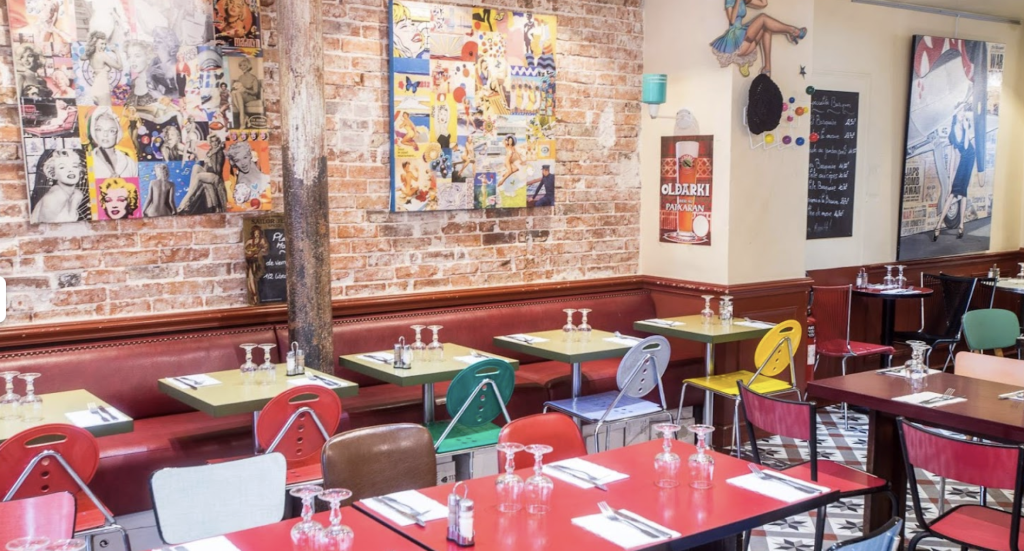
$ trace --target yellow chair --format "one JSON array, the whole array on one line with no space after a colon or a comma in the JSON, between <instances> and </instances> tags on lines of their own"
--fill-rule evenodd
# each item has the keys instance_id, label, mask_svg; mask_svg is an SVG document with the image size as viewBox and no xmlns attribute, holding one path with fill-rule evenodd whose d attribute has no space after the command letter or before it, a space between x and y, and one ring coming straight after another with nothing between
<instances>
[{"instance_id":1,"label":"yellow chair","mask_svg":"<svg viewBox=\"0 0 1024 551\"><path fill-rule=\"evenodd\" d=\"M794 370L790 367L794 364L793 355L800 343L802 332L802 326L796 320L788 320L778 324L762 338L755 352L755 363L758 367L756 373L745 370L683 380L679 416L682 412L683 398L689 384L710 393L708 396L718 395L735 401L734 414L733 439L737 456L740 456L740 436L738 415L740 402L737 381L741 381L754 392L764 395L775 395L790 392L799 392L796 386ZM782 373L789 367L790 382L772 378Z\"/></svg>"}]
</instances>

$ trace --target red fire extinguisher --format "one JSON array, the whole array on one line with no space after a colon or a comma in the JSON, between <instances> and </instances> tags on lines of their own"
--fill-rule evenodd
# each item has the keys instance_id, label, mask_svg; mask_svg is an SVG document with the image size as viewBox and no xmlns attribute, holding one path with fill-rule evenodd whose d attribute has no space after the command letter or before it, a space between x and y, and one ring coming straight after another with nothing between
<instances>
[{"instance_id":1,"label":"red fire extinguisher","mask_svg":"<svg viewBox=\"0 0 1024 551\"><path fill-rule=\"evenodd\" d=\"M809 381L813 380L814 372L813 374L816 357L815 326L816 321L813 316L808 315L807 320L806 340L807 348L807 364L805 374L805 380Z\"/></svg>"}]
</instances>

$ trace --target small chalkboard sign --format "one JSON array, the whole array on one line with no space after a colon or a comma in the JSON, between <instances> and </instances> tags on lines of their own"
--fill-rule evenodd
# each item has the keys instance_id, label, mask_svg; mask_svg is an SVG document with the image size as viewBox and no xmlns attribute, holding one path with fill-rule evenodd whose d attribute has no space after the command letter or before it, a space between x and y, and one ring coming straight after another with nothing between
<instances>
[{"instance_id":1,"label":"small chalkboard sign","mask_svg":"<svg viewBox=\"0 0 1024 551\"><path fill-rule=\"evenodd\" d=\"M807 239L850 237L853 231L854 190L857 147L857 133L859 102L859 94L855 92L817 90L813 93L811 108L811 133L818 136L810 144L808 186Z\"/></svg>"},{"instance_id":2,"label":"small chalkboard sign","mask_svg":"<svg viewBox=\"0 0 1024 551\"><path fill-rule=\"evenodd\" d=\"M246 264L246 287L248 300L251 305L256 305L287 301L286 272L286 245L283 214L274 213L266 215L246 218L243 223L243 233L242 238Z\"/></svg>"}]
</instances>

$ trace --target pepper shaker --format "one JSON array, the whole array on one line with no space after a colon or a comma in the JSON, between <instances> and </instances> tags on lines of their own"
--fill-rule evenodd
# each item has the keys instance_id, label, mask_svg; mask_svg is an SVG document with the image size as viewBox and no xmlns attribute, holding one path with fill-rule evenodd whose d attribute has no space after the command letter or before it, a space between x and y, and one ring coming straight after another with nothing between
<instances>
[{"instance_id":1,"label":"pepper shaker","mask_svg":"<svg viewBox=\"0 0 1024 551\"><path fill-rule=\"evenodd\" d=\"M470 547L475 545L474 514L475 505L472 499L468 498L468 489L463 482L457 482L448 498L448 524L447 539L462 547ZM460 484L464 489L463 495L459 497L458 492Z\"/></svg>"}]
</instances>

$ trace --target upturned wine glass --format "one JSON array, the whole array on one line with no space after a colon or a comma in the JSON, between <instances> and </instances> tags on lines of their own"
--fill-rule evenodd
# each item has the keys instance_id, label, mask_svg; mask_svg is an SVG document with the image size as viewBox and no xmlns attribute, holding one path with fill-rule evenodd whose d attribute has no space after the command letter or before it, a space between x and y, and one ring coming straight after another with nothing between
<instances>
[{"instance_id":1,"label":"upturned wine glass","mask_svg":"<svg viewBox=\"0 0 1024 551\"><path fill-rule=\"evenodd\" d=\"M253 350L259 346L255 343L245 343L240 345L241 348L245 350L245 362L240 367L243 382L246 383L254 381L257 365L253 361Z\"/></svg>"},{"instance_id":2,"label":"upturned wine glass","mask_svg":"<svg viewBox=\"0 0 1024 551\"><path fill-rule=\"evenodd\" d=\"M264 351L264 362L258 366L256 374L257 383L261 385L270 385L276 378L276 367L271 361L271 350L277 345L272 343L265 343L257 345Z\"/></svg>"},{"instance_id":3,"label":"upturned wine glass","mask_svg":"<svg viewBox=\"0 0 1024 551\"><path fill-rule=\"evenodd\" d=\"M444 346L439 340L439 331L444 327L439 325L431 325L426 328L432 331L432 341L427 346L427 355L432 361L441 362L444 360Z\"/></svg>"},{"instance_id":4,"label":"upturned wine glass","mask_svg":"<svg viewBox=\"0 0 1024 551\"><path fill-rule=\"evenodd\" d=\"M702 319L703 325L707 326L712 325L715 313L711 305L711 300L715 297L712 295L701 295L705 302L704 308L700 312Z\"/></svg>"},{"instance_id":5,"label":"upturned wine glass","mask_svg":"<svg viewBox=\"0 0 1024 551\"><path fill-rule=\"evenodd\" d=\"M564 342L571 342L575 335L577 329L573 324L573 314L578 310L574 309L562 309L567 315L567 323L562 327L563 335Z\"/></svg>"},{"instance_id":6,"label":"upturned wine glass","mask_svg":"<svg viewBox=\"0 0 1024 551\"><path fill-rule=\"evenodd\" d=\"M5 547L7 551L43 551L50 543L49 538L40 536L32 536L28 537L23 537L15 539L6 543Z\"/></svg>"},{"instance_id":7,"label":"upturned wine glass","mask_svg":"<svg viewBox=\"0 0 1024 551\"><path fill-rule=\"evenodd\" d=\"M8 371L4 372L0 372L0 377L5 378L6 392L0 398L0 420L7 421L14 421L20 419L19 404L20 396L14 392L14 380L20 373L16 371Z\"/></svg>"},{"instance_id":8,"label":"upturned wine glass","mask_svg":"<svg viewBox=\"0 0 1024 551\"><path fill-rule=\"evenodd\" d=\"M720 297L719 315L722 325L727 326L731 326L733 319L733 311L732 296L724 295Z\"/></svg>"},{"instance_id":9,"label":"upturned wine glass","mask_svg":"<svg viewBox=\"0 0 1024 551\"><path fill-rule=\"evenodd\" d=\"M588 314L593 310L584 308L577 310L581 313L582 317L580 325L576 327L577 336L580 340L585 342L588 341L592 333L592 328L588 323Z\"/></svg>"},{"instance_id":10,"label":"upturned wine glass","mask_svg":"<svg viewBox=\"0 0 1024 551\"><path fill-rule=\"evenodd\" d=\"M528 478L525 483L526 509L528 513L543 514L550 510L552 493L554 485L551 479L542 473L542 456L554 450L551 446L540 444L532 444L525 447L525 451L535 456L534 475Z\"/></svg>"},{"instance_id":11,"label":"upturned wine glass","mask_svg":"<svg viewBox=\"0 0 1024 551\"><path fill-rule=\"evenodd\" d=\"M22 419L27 422L32 422L41 421L43 417L42 407L43 403L43 399L34 393L34 381L41 375L38 373L23 373L16 376L26 382L26 395L20 398L19 403L19 408Z\"/></svg>"},{"instance_id":12,"label":"upturned wine glass","mask_svg":"<svg viewBox=\"0 0 1024 551\"><path fill-rule=\"evenodd\" d=\"M892 289L895 285L896 281L892 274L893 265L885 265L886 270L886 274L883 279L883 289Z\"/></svg>"},{"instance_id":13,"label":"upturned wine glass","mask_svg":"<svg viewBox=\"0 0 1024 551\"><path fill-rule=\"evenodd\" d=\"M710 433L714 431L714 427L709 425L696 424L688 427L689 431L695 434L696 440L697 453L691 455L688 460L688 464L691 476L690 486L696 489L706 489L711 487L712 483L714 467L714 458L706 452L708 448L706 439Z\"/></svg>"},{"instance_id":14,"label":"upturned wine glass","mask_svg":"<svg viewBox=\"0 0 1024 551\"><path fill-rule=\"evenodd\" d=\"M410 327L415 331L415 342L410 347L413 357L413 363L421 362L426 360L427 345L422 340L422 331L426 327L423 325L414 325Z\"/></svg>"},{"instance_id":15,"label":"upturned wine glass","mask_svg":"<svg viewBox=\"0 0 1024 551\"><path fill-rule=\"evenodd\" d=\"M1024 279L1024 262L1020 262L1019 265L1019 271L1017 277L1019 279Z\"/></svg>"},{"instance_id":16,"label":"upturned wine glass","mask_svg":"<svg viewBox=\"0 0 1024 551\"><path fill-rule=\"evenodd\" d=\"M330 504L330 525L322 530L319 534L317 551L345 551L351 547L354 535L352 530L347 526L341 524L341 502L352 496L351 490L337 488L339 489L325 489L318 497Z\"/></svg>"},{"instance_id":17,"label":"upturned wine glass","mask_svg":"<svg viewBox=\"0 0 1024 551\"><path fill-rule=\"evenodd\" d=\"M656 431L662 432L664 438L662 447L663 451L655 456L655 470L656 476L655 485L662 488L672 488L679 485L679 473L681 465L681 459L679 455L672 452L672 441L676 432L680 430L680 426L672 423L662 423L653 426Z\"/></svg>"},{"instance_id":18,"label":"upturned wine glass","mask_svg":"<svg viewBox=\"0 0 1024 551\"><path fill-rule=\"evenodd\" d=\"M314 498L323 492L323 487L314 485L301 485L290 490L289 495L302 499L301 521L293 526L290 533L292 541L296 549L302 551L316 551L318 536L323 529L322 525L312 519Z\"/></svg>"},{"instance_id":19,"label":"upturned wine glass","mask_svg":"<svg viewBox=\"0 0 1024 551\"><path fill-rule=\"evenodd\" d=\"M514 473L514 458L515 454L525 449L524 445L518 443L504 442L497 444L496 449L500 453L504 453L506 457L505 467L506 471L497 477L496 486L498 497L498 507L499 511L510 513L518 511L522 507L521 497L524 487L524 482L522 478Z\"/></svg>"},{"instance_id":20,"label":"upturned wine glass","mask_svg":"<svg viewBox=\"0 0 1024 551\"><path fill-rule=\"evenodd\" d=\"M904 274L906 266L902 265L897 266L898 271L898 275L895 281L897 288L902 289L907 288L908 284L908 281Z\"/></svg>"}]
</instances>

